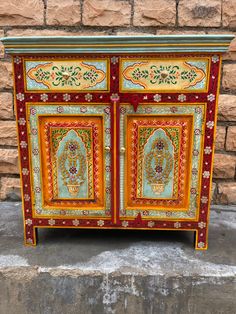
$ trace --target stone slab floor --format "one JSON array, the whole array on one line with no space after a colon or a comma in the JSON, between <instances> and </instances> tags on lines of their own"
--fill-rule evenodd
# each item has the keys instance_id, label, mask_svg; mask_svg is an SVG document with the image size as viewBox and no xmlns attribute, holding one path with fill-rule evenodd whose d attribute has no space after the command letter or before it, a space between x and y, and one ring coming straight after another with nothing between
<instances>
[{"instance_id":1,"label":"stone slab floor","mask_svg":"<svg viewBox=\"0 0 236 314\"><path fill-rule=\"evenodd\" d=\"M160 231L96 230L44 229L39 231L39 245L35 248L23 246L23 235L20 203L1 202L0 208L0 314L42 314L68 314L72 313L97 314L109 313L120 314L188 314L236 314L236 207L212 207L208 251L194 251L193 246L193 233L176 231L170 232Z\"/></svg>"}]
</instances>

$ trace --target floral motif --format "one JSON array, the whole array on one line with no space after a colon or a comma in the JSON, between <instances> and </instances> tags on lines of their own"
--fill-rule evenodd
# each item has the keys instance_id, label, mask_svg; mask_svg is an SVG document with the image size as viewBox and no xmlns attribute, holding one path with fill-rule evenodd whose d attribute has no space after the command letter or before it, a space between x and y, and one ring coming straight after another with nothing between
<instances>
[{"instance_id":1,"label":"floral motif","mask_svg":"<svg viewBox=\"0 0 236 314\"><path fill-rule=\"evenodd\" d=\"M24 94L20 93L16 94L16 96L17 100L22 101L25 99Z\"/></svg>"},{"instance_id":2,"label":"floral motif","mask_svg":"<svg viewBox=\"0 0 236 314\"><path fill-rule=\"evenodd\" d=\"M32 219L26 219L25 222L26 225L31 226L33 222L32 223Z\"/></svg>"},{"instance_id":3,"label":"floral motif","mask_svg":"<svg viewBox=\"0 0 236 314\"><path fill-rule=\"evenodd\" d=\"M85 100L89 102L92 100L93 96L92 95L88 93L88 94L85 95Z\"/></svg>"},{"instance_id":4,"label":"floral motif","mask_svg":"<svg viewBox=\"0 0 236 314\"><path fill-rule=\"evenodd\" d=\"M180 228L181 227L181 223L179 222L175 222L174 224L174 228Z\"/></svg>"},{"instance_id":5,"label":"floral motif","mask_svg":"<svg viewBox=\"0 0 236 314\"><path fill-rule=\"evenodd\" d=\"M207 97L208 101L212 101L211 102L215 100L215 95L213 94L209 94Z\"/></svg>"},{"instance_id":6,"label":"floral motif","mask_svg":"<svg viewBox=\"0 0 236 314\"><path fill-rule=\"evenodd\" d=\"M208 171L204 171L203 174L203 178L204 178L208 179L210 176L210 172Z\"/></svg>"},{"instance_id":7,"label":"floral motif","mask_svg":"<svg viewBox=\"0 0 236 314\"><path fill-rule=\"evenodd\" d=\"M118 57L114 56L111 58L111 63L114 64L118 63L119 59Z\"/></svg>"},{"instance_id":8,"label":"floral motif","mask_svg":"<svg viewBox=\"0 0 236 314\"><path fill-rule=\"evenodd\" d=\"M210 146L206 146L204 150L205 154L209 154L207 155L211 154L212 150Z\"/></svg>"},{"instance_id":9,"label":"floral motif","mask_svg":"<svg viewBox=\"0 0 236 314\"><path fill-rule=\"evenodd\" d=\"M219 56L217 55L213 55L212 57L212 61L213 63L217 63L219 60Z\"/></svg>"},{"instance_id":10,"label":"floral motif","mask_svg":"<svg viewBox=\"0 0 236 314\"><path fill-rule=\"evenodd\" d=\"M97 223L97 225L101 227L104 226L104 220L98 220Z\"/></svg>"},{"instance_id":11,"label":"floral motif","mask_svg":"<svg viewBox=\"0 0 236 314\"><path fill-rule=\"evenodd\" d=\"M19 64L21 63L21 58L17 56L17 57L14 58L14 63Z\"/></svg>"},{"instance_id":12,"label":"floral motif","mask_svg":"<svg viewBox=\"0 0 236 314\"><path fill-rule=\"evenodd\" d=\"M57 112L60 113L64 112L64 108L62 106L58 106L57 108Z\"/></svg>"},{"instance_id":13,"label":"floral motif","mask_svg":"<svg viewBox=\"0 0 236 314\"><path fill-rule=\"evenodd\" d=\"M199 242L198 244L198 248L204 248L205 247L205 243L203 242Z\"/></svg>"},{"instance_id":14,"label":"floral motif","mask_svg":"<svg viewBox=\"0 0 236 314\"><path fill-rule=\"evenodd\" d=\"M19 118L18 123L19 125L24 126L26 124L26 120L23 118Z\"/></svg>"},{"instance_id":15,"label":"floral motif","mask_svg":"<svg viewBox=\"0 0 236 314\"><path fill-rule=\"evenodd\" d=\"M80 224L79 220L75 219L72 221L72 223L74 226L78 226Z\"/></svg>"},{"instance_id":16,"label":"floral motif","mask_svg":"<svg viewBox=\"0 0 236 314\"><path fill-rule=\"evenodd\" d=\"M24 175L28 175L29 174L29 170L26 168L22 168L22 174Z\"/></svg>"},{"instance_id":17,"label":"floral motif","mask_svg":"<svg viewBox=\"0 0 236 314\"><path fill-rule=\"evenodd\" d=\"M28 194L24 194L24 199L25 201L29 201L30 200L30 196Z\"/></svg>"},{"instance_id":18,"label":"floral motif","mask_svg":"<svg viewBox=\"0 0 236 314\"><path fill-rule=\"evenodd\" d=\"M46 94L42 94L41 93L40 98L43 102L46 102L48 99L48 95Z\"/></svg>"},{"instance_id":19,"label":"floral motif","mask_svg":"<svg viewBox=\"0 0 236 314\"><path fill-rule=\"evenodd\" d=\"M181 93L178 97L178 101L182 102L186 101L186 95L182 94Z\"/></svg>"},{"instance_id":20,"label":"floral motif","mask_svg":"<svg viewBox=\"0 0 236 314\"><path fill-rule=\"evenodd\" d=\"M112 101L118 101L119 99L119 95L117 93L113 93L110 98L111 98Z\"/></svg>"},{"instance_id":21,"label":"floral motif","mask_svg":"<svg viewBox=\"0 0 236 314\"><path fill-rule=\"evenodd\" d=\"M82 106L80 109L80 112L85 113L87 112L87 107L86 106Z\"/></svg>"},{"instance_id":22,"label":"floral motif","mask_svg":"<svg viewBox=\"0 0 236 314\"><path fill-rule=\"evenodd\" d=\"M122 221L122 226L126 228L127 226L128 228L129 222L128 221Z\"/></svg>"},{"instance_id":23,"label":"floral motif","mask_svg":"<svg viewBox=\"0 0 236 314\"><path fill-rule=\"evenodd\" d=\"M38 130L34 128L34 129L31 130L31 134L33 135L37 135L38 131Z\"/></svg>"},{"instance_id":24,"label":"floral motif","mask_svg":"<svg viewBox=\"0 0 236 314\"><path fill-rule=\"evenodd\" d=\"M201 229L202 229L206 227L206 223L202 221L198 223L198 227Z\"/></svg>"},{"instance_id":25,"label":"floral motif","mask_svg":"<svg viewBox=\"0 0 236 314\"><path fill-rule=\"evenodd\" d=\"M214 121L208 121L206 124L206 126L210 129L212 129L214 126Z\"/></svg>"},{"instance_id":26,"label":"floral motif","mask_svg":"<svg viewBox=\"0 0 236 314\"><path fill-rule=\"evenodd\" d=\"M48 224L51 226L55 225L55 220L51 218L52 219L48 220Z\"/></svg>"},{"instance_id":27,"label":"floral motif","mask_svg":"<svg viewBox=\"0 0 236 314\"><path fill-rule=\"evenodd\" d=\"M153 96L153 100L156 102L160 102L161 100L161 95L160 94L156 94Z\"/></svg>"},{"instance_id":28,"label":"floral motif","mask_svg":"<svg viewBox=\"0 0 236 314\"><path fill-rule=\"evenodd\" d=\"M179 109L175 106L171 107L170 106L170 110L172 113L176 113L178 110Z\"/></svg>"},{"instance_id":29,"label":"floral motif","mask_svg":"<svg viewBox=\"0 0 236 314\"><path fill-rule=\"evenodd\" d=\"M155 222L153 221L149 221L148 223L148 227L152 228L153 226L154 228Z\"/></svg>"},{"instance_id":30,"label":"floral motif","mask_svg":"<svg viewBox=\"0 0 236 314\"><path fill-rule=\"evenodd\" d=\"M21 148L26 148L27 146L27 145L26 141L21 141L20 144Z\"/></svg>"},{"instance_id":31,"label":"floral motif","mask_svg":"<svg viewBox=\"0 0 236 314\"><path fill-rule=\"evenodd\" d=\"M205 204L208 202L208 197L204 196L201 197L201 201L204 205Z\"/></svg>"},{"instance_id":32,"label":"floral motif","mask_svg":"<svg viewBox=\"0 0 236 314\"><path fill-rule=\"evenodd\" d=\"M63 96L63 100L67 102L71 99L71 96L68 94L64 94Z\"/></svg>"}]
</instances>

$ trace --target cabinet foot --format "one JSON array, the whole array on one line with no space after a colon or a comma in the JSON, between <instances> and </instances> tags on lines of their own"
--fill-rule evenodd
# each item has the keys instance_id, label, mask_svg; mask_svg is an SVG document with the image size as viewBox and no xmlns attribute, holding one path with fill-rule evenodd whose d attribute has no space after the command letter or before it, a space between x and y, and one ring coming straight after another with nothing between
<instances>
[{"instance_id":1,"label":"cabinet foot","mask_svg":"<svg viewBox=\"0 0 236 314\"><path fill-rule=\"evenodd\" d=\"M37 244L38 232L37 228L31 225L30 226L26 226L24 232L24 244L27 246L36 246Z\"/></svg>"},{"instance_id":2,"label":"cabinet foot","mask_svg":"<svg viewBox=\"0 0 236 314\"><path fill-rule=\"evenodd\" d=\"M207 250L208 248L208 233L206 228L203 230L197 230L195 233L195 249L198 250Z\"/></svg>"}]
</instances>

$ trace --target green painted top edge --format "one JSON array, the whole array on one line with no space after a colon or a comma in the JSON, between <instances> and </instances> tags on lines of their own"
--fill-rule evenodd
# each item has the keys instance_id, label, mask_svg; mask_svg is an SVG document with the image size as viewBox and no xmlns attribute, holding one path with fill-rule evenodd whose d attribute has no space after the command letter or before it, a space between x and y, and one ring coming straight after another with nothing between
<instances>
[{"instance_id":1,"label":"green painted top edge","mask_svg":"<svg viewBox=\"0 0 236 314\"><path fill-rule=\"evenodd\" d=\"M182 52L187 51L196 52L200 51L223 52L227 51L229 45L234 36L229 34L215 34L211 35L191 34L186 35L167 35L121 36L45 36L23 37L8 37L0 38L5 47L6 53L12 54L17 53L35 53L35 48L30 45L37 45L39 53L47 52L52 53L75 53L84 52L84 47L78 45L97 45L99 46L87 49L87 52L105 52L109 53L111 49L113 53L118 52L134 52L134 47L136 47L138 52L151 52L180 51ZM123 45L111 48L110 44ZM196 46L190 48L191 44L199 44ZM149 47L150 43L154 45ZM47 48L43 46L47 44ZM132 47L128 45L136 45ZM15 47L9 47L13 45Z\"/></svg>"}]
</instances>

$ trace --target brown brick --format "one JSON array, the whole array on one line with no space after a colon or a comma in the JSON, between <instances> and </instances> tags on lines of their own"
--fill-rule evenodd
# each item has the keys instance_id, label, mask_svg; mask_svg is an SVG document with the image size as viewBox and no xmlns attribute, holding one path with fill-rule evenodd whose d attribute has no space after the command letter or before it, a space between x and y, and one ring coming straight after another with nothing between
<instances>
[{"instance_id":1,"label":"brown brick","mask_svg":"<svg viewBox=\"0 0 236 314\"><path fill-rule=\"evenodd\" d=\"M11 93L3 92L5 93L0 93L0 119L13 119L13 98Z\"/></svg>"},{"instance_id":2,"label":"brown brick","mask_svg":"<svg viewBox=\"0 0 236 314\"><path fill-rule=\"evenodd\" d=\"M215 182L212 182L211 191L211 203L214 204L215 203L217 188L217 186Z\"/></svg>"},{"instance_id":3,"label":"brown brick","mask_svg":"<svg viewBox=\"0 0 236 314\"><path fill-rule=\"evenodd\" d=\"M223 183L219 183L218 185L218 189L219 193L217 196L217 203L224 204L232 204L230 205L236 204L236 182L227 182Z\"/></svg>"},{"instance_id":4,"label":"brown brick","mask_svg":"<svg viewBox=\"0 0 236 314\"><path fill-rule=\"evenodd\" d=\"M4 56L4 47L1 41L0 44L0 58L3 58ZM0 38L4 37L4 31L2 30L0 30Z\"/></svg>"},{"instance_id":5,"label":"brown brick","mask_svg":"<svg viewBox=\"0 0 236 314\"><path fill-rule=\"evenodd\" d=\"M221 24L221 0L213 0L209 1L203 0L180 0L178 8L178 17L180 26L192 26L197 27L195 26L210 27L219 27Z\"/></svg>"},{"instance_id":6,"label":"brown brick","mask_svg":"<svg viewBox=\"0 0 236 314\"><path fill-rule=\"evenodd\" d=\"M223 26L228 27L236 27L236 5L235 0L223 0L222 3L222 18Z\"/></svg>"},{"instance_id":7,"label":"brown brick","mask_svg":"<svg viewBox=\"0 0 236 314\"><path fill-rule=\"evenodd\" d=\"M172 29L170 30L160 29L156 31L156 34L159 35L180 35L187 34L185 35L198 34L206 34L206 32L197 30L192 30Z\"/></svg>"},{"instance_id":8,"label":"brown brick","mask_svg":"<svg viewBox=\"0 0 236 314\"><path fill-rule=\"evenodd\" d=\"M225 141L226 131L226 127L222 126L217 126L216 136L215 147L216 150L222 150L224 149Z\"/></svg>"},{"instance_id":9,"label":"brown brick","mask_svg":"<svg viewBox=\"0 0 236 314\"><path fill-rule=\"evenodd\" d=\"M49 25L73 25L71 26L79 25L81 22L81 14L80 1L76 0L48 0L47 3L46 19L46 23Z\"/></svg>"},{"instance_id":10,"label":"brown brick","mask_svg":"<svg viewBox=\"0 0 236 314\"><path fill-rule=\"evenodd\" d=\"M226 148L227 151L236 151L236 126L229 126L227 131Z\"/></svg>"},{"instance_id":11,"label":"brown brick","mask_svg":"<svg viewBox=\"0 0 236 314\"><path fill-rule=\"evenodd\" d=\"M14 36L18 37L25 36L94 36L104 35L107 33L104 31L98 31L82 30L78 32L76 32L61 30L41 29L43 30L28 29L30 28L24 29L18 28L16 29L8 30L7 32L7 36Z\"/></svg>"},{"instance_id":12,"label":"brown brick","mask_svg":"<svg viewBox=\"0 0 236 314\"><path fill-rule=\"evenodd\" d=\"M168 0L170 1L162 0L154 0L150 2L149 0L135 0L134 5L134 15L133 24L136 26L155 26L164 25L171 26L175 25L176 15L176 4L175 0Z\"/></svg>"},{"instance_id":13,"label":"brown brick","mask_svg":"<svg viewBox=\"0 0 236 314\"><path fill-rule=\"evenodd\" d=\"M213 177L219 179L225 179L234 178L235 174L236 156L234 156L223 154L217 153L219 154L215 154L214 161Z\"/></svg>"},{"instance_id":14,"label":"brown brick","mask_svg":"<svg viewBox=\"0 0 236 314\"><path fill-rule=\"evenodd\" d=\"M42 0L20 0L22 1L14 0L0 0L0 26L23 25L40 25L44 23L44 5Z\"/></svg>"},{"instance_id":15,"label":"brown brick","mask_svg":"<svg viewBox=\"0 0 236 314\"><path fill-rule=\"evenodd\" d=\"M236 64L225 64L223 67L223 71L222 84L223 88L229 90L236 89Z\"/></svg>"},{"instance_id":16,"label":"brown brick","mask_svg":"<svg viewBox=\"0 0 236 314\"><path fill-rule=\"evenodd\" d=\"M0 88L11 88L13 86L12 69L12 64L9 62L7 62L3 61L5 62L0 62Z\"/></svg>"},{"instance_id":17,"label":"brown brick","mask_svg":"<svg viewBox=\"0 0 236 314\"><path fill-rule=\"evenodd\" d=\"M0 149L0 173L13 174L17 174L19 173L18 166L18 154L17 149Z\"/></svg>"},{"instance_id":18,"label":"brown brick","mask_svg":"<svg viewBox=\"0 0 236 314\"><path fill-rule=\"evenodd\" d=\"M20 201L21 199L21 192L20 179L18 178L14 178L2 177L0 183L0 199L3 200L7 200Z\"/></svg>"},{"instance_id":19,"label":"brown brick","mask_svg":"<svg viewBox=\"0 0 236 314\"><path fill-rule=\"evenodd\" d=\"M116 0L84 0L83 13L82 21L84 25L99 26L126 26L130 25L131 11L131 6L128 1Z\"/></svg>"},{"instance_id":20,"label":"brown brick","mask_svg":"<svg viewBox=\"0 0 236 314\"><path fill-rule=\"evenodd\" d=\"M219 99L218 118L219 121L236 121L236 96L232 95L226 95L222 94L224 95L220 95Z\"/></svg>"},{"instance_id":21,"label":"brown brick","mask_svg":"<svg viewBox=\"0 0 236 314\"><path fill-rule=\"evenodd\" d=\"M0 141L1 145L4 145L17 146L17 139L16 122L14 121L0 121Z\"/></svg>"}]
</instances>

